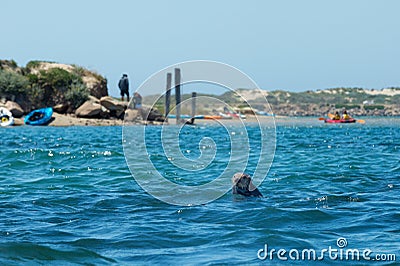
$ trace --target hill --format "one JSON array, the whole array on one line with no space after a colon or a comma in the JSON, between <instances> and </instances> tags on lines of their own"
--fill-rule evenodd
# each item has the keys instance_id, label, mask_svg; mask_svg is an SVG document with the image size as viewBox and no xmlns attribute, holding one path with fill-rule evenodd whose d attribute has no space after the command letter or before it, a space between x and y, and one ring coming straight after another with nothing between
<instances>
[{"instance_id":1,"label":"hill","mask_svg":"<svg viewBox=\"0 0 400 266\"><path fill-rule=\"evenodd\" d=\"M72 113L75 110L91 96L98 98L108 95L107 84L107 80L98 74L76 65L62 64L54 62L38 61L31 61L24 67L20 67L12 60L0 60L0 96L3 101L9 100L17 102L23 108L26 113L33 109L60 104L67 106Z\"/></svg>"},{"instance_id":2,"label":"hill","mask_svg":"<svg viewBox=\"0 0 400 266\"><path fill-rule=\"evenodd\" d=\"M229 91L221 95L204 95L200 94L197 96L208 96L214 98L214 100L199 100L197 104L199 112L212 113L222 110L225 103L236 109L245 113L249 112L249 105L251 105L254 111L272 112L277 115L294 116L323 116L330 112L339 111L345 109L349 111L352 115L376 115L395 116L400 115L400 88L395 87L378 90L371 90L359 88L336 88L313 91L297 92L292 92L280 90L270 91L250 89L238 89L233 92ZM156 102L156 106L163 111L164 96L156 100L157 96L152 95L144 98L144 103L151 104ZM189 113L190 107L187 103L183 111ZM190 98L189 93L182 96L184 100ZM266 98L270 106L266 103Z\"/></svg>"}]
</instances>

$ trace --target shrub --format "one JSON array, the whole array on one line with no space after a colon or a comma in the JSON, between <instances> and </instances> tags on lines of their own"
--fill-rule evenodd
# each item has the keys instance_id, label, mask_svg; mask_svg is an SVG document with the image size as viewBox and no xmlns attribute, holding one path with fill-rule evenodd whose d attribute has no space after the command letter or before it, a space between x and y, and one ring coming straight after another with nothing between
<instances>
[{"instance_id":1,"label":"shrub","mask_svg":"<svg viewBox=\"0 0 400 266\"><path fill-rule=\"evenodd\" d=\"M360 107L360 105L350 104L336 104L335 107L337 109L343 109L341 108L350 109L359 109Z\"/></svg>"},{"instance_id":2,"label":"shrub","mask_svg":"<svg viewBox=\"0 0 400 266\"><path fill-rule=\"evenodd\" d=\"M364 108L366 110L383 110L385 107L386 106L380 105L365 105Z\"/></svg>"},{"instance_id":3,"label":"shrub","mask_svg":"<svg viewBox=\"0 0 400 266\"><path fill-rule=\"evenodd\" d=\"M24 94L29 85L29 82L27 78L22 75L17 73L4 70L0 70L0 94L13 95Z\"/></svg>"},{"instance_id":4,"label":"shrub","mask_svg":"<svg viewBox=\"0 0 400 266\"><path fill-rule=\"evenodd\" d=\"M40 86L37 84L32 84L27 91L27 96L31 105L35 106L37 108L45 107L46 105L44 101L45 89Z\"/></svg>"},{"instance_id":5,"label":"shrub","mask_svg":"<svg viewBox=\"0 0 400 266\"><path fill-rule=\"evenodd\" d=\"M32 103L36 106L51 106L60 103L64 102L67 98L66 94L73 86L77 86L78 83L82 87L82 78L75 73L71 73L63 69L59 68L53 68L46 71L41 69L38 74L33 74L31 73L26 76L29 81L31 86L31 90L29 91L28 96ZM70 102L75 105L75 100L82 98L83 94L73 87L73 93L69 92ZM77 96L75 95L80 95L82 96Z\"/></svg>"},{"instance_id":6,"label":"shrub","mask_svg":"<svg viewBox=\"0 0 400 266\"><path fill-rule=\"evenodd\" d=\"M82 78L77 75L60 68L53 68L46 71L40 71L39 79L39 83L43 85L48 85L56 89L63 91L65 90L72 85L73 82L82 82Z\"/></svg>"},{"instance_id":7,"label":"shrub","mask_svg":"<svg viewBox=\"0 0 400 266\"><path fill-rule=\"evenodd\" d=\"M72 65L74 68L74 72L76 75L83 76L86 74L87 70L86 70L82 67L76 65Z\"/></svg>"},{"instance_id":8,"label":"shrub","mask_svg":"<svg viewBox=\"0 0 400 266\"><path fill-rule=\"evenodd\" d=\"M52 61L43 61L33 60L27 63L25 68L28 69L35 68L39 67L42 62L51 63L55 63Z\"/></svg>"},{"instance_id":9,"label":"shrub","mask_svg":"<svg viewBox=\"0 0 400 266\"><path fill-rule=\"evenodd\" d=\"M18 67L17 63L13 60L0 60L0 69L4 69L9 68L14 69L18 68Z\"/></svg>"},{"instance_id":10,"label":"shrub","mask_svg":"<svg viewBox=\"0 0 400 266\"><path fill-rule=\"evenodd\" d=\"M26 75L26 76L29 81L29 82L31 85L36 84L39 82L39 77L37 75L33 74L30 74Z\"/></svg>"},{"instance_id":11,"label":"shrub","mask_svg":"<svg viewBox=\"0 0 400 266\"><path fill-rule=\"evenodd\" d=\"M73 108L74 109L78 108L81 105L87 100L89 96L89 92L87 88L84 84L80 83L74 83L67 91L65 94L65 98L70 104Z\"/></svg>"},{"instance_id":12,"label":"shrub","mask_svg":"<svg viewBox=\"0 0 400 266\"><path fill-rule=\"evenodd\" d=\"M9 63L12 68L17 68L18 66L15 60L10 60Z\"/></svg>"},{"instance_id":13,"label":"shrub","mask_svg":"<svg viewBox=\"0 0 400 266\"><path fill-rule=\"evenodd\" d=\"M27 63L26 68L28 69L35 68L39 66L41 62L39 61L31 61Z\"/></svg>"}]
</instances>

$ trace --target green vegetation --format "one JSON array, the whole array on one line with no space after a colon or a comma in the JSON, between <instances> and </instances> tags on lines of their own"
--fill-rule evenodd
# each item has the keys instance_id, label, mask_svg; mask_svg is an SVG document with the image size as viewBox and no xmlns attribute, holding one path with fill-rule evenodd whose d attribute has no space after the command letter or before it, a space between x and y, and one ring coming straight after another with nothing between
<instances>
[{"instance_id":1,"label":"green vegetation","mask_svg":"<svg viewBox=\"0 0 400 266\"><path fill-rule=\"evenodd\" d=\"M40 86L37 84L32 84L31 86L27 88L26 95L27 98L30 104L37 107L41 107L43 102L44 102L45 89Z\"/></svg>"},{"instance_id":2,"label":"green vegetation","mask_svg":"<svg viewBox=\"0 0 400 266\"><path fill-rule=\"evenodd\" d=\"M2 70L6 68L9 68L14 69L18 68L18 67L17 63L13 60L0 60L0 70Z\"/></svg>"},{"instance_id":3,"label":"green vegetation","mask_svg":"<svg viewBox=\"0 0 400 266\"><path fill-rule=\"evenodd\" d=\"M17 61L11 60L10 63L11 61L11 65L13 68L17 68L18 66L16 62Z\"/></svg>"},{"instance_id":4,"label":"green vegetation","mask_svg":"<svg viewBox=\"0 0 400 266\"><path fill-rule=\"evenodd\" d=\"M294 115L298 116L307 115L316 115L320 116L332 111L344 109L349 110L354 114L362 115L367 114L381 115L385 114L398 115L400 104L400 96L398 87L384 88L380 91L368 90L360 88L335 88L315 91L293 92L280 90L270 91L267 93L260 93L255 90L238 89L237 91L228 91L220 95L210 96L217 101L208 101L197 100L197 110L202 110L206 113L215 113L222 109L224 103L228 104L232 107L246 109L250 103L252 108L262 111L269 111L271 107L274 113L282 115ZM156 106L159 110L163 110L164 102L164 98L157 99L158 95L153 95L144 97L143 103L152 104L157 101ZM250 100L246 103L239 95L249 95ZM171 108L172 110L175 102L173 95L171 98ZM187 99L192 95L188 94L183 94L182 99ZM265 101L265 97L269 104L268 106ZM190 107L185 108L190 111ZM221 102L217 102L218 98Z\"/></svg>"},{"instance_id":5,"label":"green vegetation","mask_svg":"<svg viewBox=\"0 0 400 266\"><path fill-rule=\"evenodd\" d=\"M360 109L361 107L360 105L348 104L336 104L335 107L337 109Z\"/></svg>"},{"instance_id":6,"label":"green vegetation","mask_svg":"<svg viewBox=\"0 0 400 266\"><path fill-rule=\"evenodd\" d=\"M73 73L71 73L63 69L59 68L52 68L47 71L41 70L39 75L38 78L38 83L43 86L51 86L54 88L52 89L57 89L63 91L67 90L74 83L82 83L82 78L79 76Z\"/></svg>"},{"instance_id":7,"label":"green vegetation","mask_svg":"<svg viewBox=\"0 0 400 266\"><path fill-rule=\"evenodd\" d=\"M395 95L391 97L391 101L389 101L393 104L400 105L400 95Z\"/></svg>"},{"instance_id":8,"label":"green vegetation","mask_svg":"<svg viewBox=\"0 0 400 266\"><path fill-rule=\"evenodd\" d=\"M82 67L76 65L72 65L74 68L74 73L77 75L81 76L86 75L84 74L88 71Z\"/></svg>"},{"instance_id":9,"label":"green vegetation","mask_svg":"<svg viewBox=\"0 0 400 266\"><path fill-rule=\"evenodd\" d=\"M219 96L218 95L218 100L219 99L224 102L228 104L234 104L240 102L241 100L240 96L235 93L231 91L229 91Z\"/></svg>"},{"instance_id":10,"label":"green vegetation","mask_svg":"<svg viewBox=\"0 0 400 266\"><path fill-rule=\"evenodd\" d=\"M38 61L34 60L29 62L28 62L26 66L27 69L30 69L39 67L41 63L41 61Z\"/></svg>"},{"instance_id":11,"label":"green vegetation","mask_svg":"<svg viewBox=\"0 0 400 266\"><path fill-rule=\"evenodd\" d=\"M38 68L41 64L42 63L56 63L53 61L45 61L33 60L29 62L28 62L25 68L25 69L29 70L34 68Z\"/></svg>"},{"instance_id":12,"label":"green vegetation","mask_svg":"<svg viewBox=\"0 0 400 266\"><path fill-rule=\"evenodd\" d=\"M61 103L70 105L74 109L80 106L83 102L87 100L90 93L82 78L85 75L91 75L102 80L103 78L96 73L93 73L81 67L75 66L71 71L55 67L47 69L43 68L41 64L50 62L38 61L30 61L25 68L19 68L15 61L4 60L0 60L0 96L9 99L13 98L22 103L29 108L33 107L37 108L56 105Z\"/></svg>"},{"instance_id":13,"label":"green vegetation","mask_svg":"<svg viewBox=\"0 0 400 266\"><path fill-rule=\"evenodd\" d=\"M40 69L39 74L28 74L27 76L30 82L29 98L34 106L38 107L51 106L67 101L74 109L80 106L89 96L89 91L83 83L81 76L74 73L72 73L60 68L53 68L46 71Z\"/></svg>"},{"instance_id":14,"label":"green vegetation","mask_svg":"<svg viewBox=\"0 0 400 266\"><path fill-rule=\"evenodd\" d=\"M400 95L389 96L384 94L368 94L361 88L334 88L336 89L331 89L315 91L297 92L291 92L279 90L270 91L266 97L270 105L291 104L291 105L314 104L327 106L331 105L337 108L346 108L350 109L355 108L361 108L364 101L372 101L375 105L394 104L400 104ZM242 102L233 92L227 92L217 97L223 101L232 104L241 104ZM248 101L253 104L264 102L264 99L258 99ZM400 88L395 87L391 87L390 90L398 91Z\"/></svg>"},{"instance_id":15,"label":"green vegetation","mask_svg":"<svg viewBox=\"0 0 400 266\"><path fill-rule=\"evenodd\" d=\"M24 94L29 85L29 83L28 79L24 76L20 74L13 72L4 70L0 70L0 95L13 95Z\"/></svg>"},{"instance_id":16,"label":"green vegetation","mask_svg":"<svg viewBox=\"0 0 400 266\"><path fill-rule=\"evenodd\" d=\"M97 80L101 80L104 79L101 75L94 71L89 71L89 70L77 65L73 64L72 63L73 69L73 73L79 76L84 76L89 74L96 78Z\"/></svg>"},{"instance_id":17,"label":"green vegetation","mask_svg":"<svg viewBox=\"0 0 400 266\"><path fill-rule=\"evenodd\" d=\"M383 110L385 107L386 106L380 105L365 105L364 108L366 110Z\"/></svg>"},{"instance_id":18,"label":"green vegetation","mask_svg":"<svg viewBox=\"0 0 400 266\"><path fill-rule=\"evenodd\" d=\"M87 100L89 96L89 92L85 85L81 83L74 83L67 91L65 95L65 99L71 104L74 109L78 108L81 105Z\"/></svg>"}]
</instances>

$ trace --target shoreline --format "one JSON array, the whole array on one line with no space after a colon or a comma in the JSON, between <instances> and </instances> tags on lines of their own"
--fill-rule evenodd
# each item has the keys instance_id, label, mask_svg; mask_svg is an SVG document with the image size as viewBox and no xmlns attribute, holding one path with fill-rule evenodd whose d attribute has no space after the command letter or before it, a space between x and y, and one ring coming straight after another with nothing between
<instances>
[{"instance_id":1,"label":"shoreline","mask_svg":"<svg viewBox=\"0 0 400 266\"><path fill-rule=\"evenodd\" d=\"M114 126L123 125L124 121L120 119L104 119L84 118L80 118L75 116L69 115L59 114L55 112L52 114L53 120L47 125L45 126L56 127L81 126ZM12 126L29 126L24 124L24 117L20 118L14 118L14 125Z\"/></svg>"},{"instance_id":2,"label":"shoreline","mask_svg":"<svg viewBox=\"0 0 400 266\"><path fill-rule=\"evenodd\" d=\"M53 115L53 120L46 126L55 127L84 126L123 126L124 124L135 125L163 125L163 122L142 121L129 122L125 122L121 119L111 119L89 118L80 118L73 115L61 114L54 112ZM217 123L228 125L231 124L242 123L254 123L258 121L261 123L269 123L273 122L286 124L287 123L310 123L321 124L321 121L318 121L318 116L277 116L273 117L269 116L250 116L248 115L246 119L242 120L238 119L222 119L218 120L198 119L194 122L197 124L204 125L209 125ZM354 119L364 118L363 119L367 118L367 122L376 120L377 119L398 119L400 116L358 116ZM15 118L13 127L18 126L28 126L24 124L24 117L20 118ZM169 119L169 125L176 125L176 119Z\"/></svg>"}]
</instances>

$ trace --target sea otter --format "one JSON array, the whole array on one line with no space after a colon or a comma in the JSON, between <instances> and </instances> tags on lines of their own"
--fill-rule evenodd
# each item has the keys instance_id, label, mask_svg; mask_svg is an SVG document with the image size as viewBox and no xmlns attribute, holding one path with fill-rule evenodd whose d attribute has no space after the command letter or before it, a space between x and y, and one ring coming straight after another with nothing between
<instances>
[{"instance_id":1,"label":"sea otter","mask_svg":"<svg viewBox=\"0 0 400 266\"><path fill-rule=\"evenodd\" d=\"M251 180L251 177L247 174L239 172L239 173L234 174L232 178L232 185L233 183L232 192L234 194L239 194L248 197L263 197L263 196L259 190L255 187Z\"/></svg>"}]
</instances>

